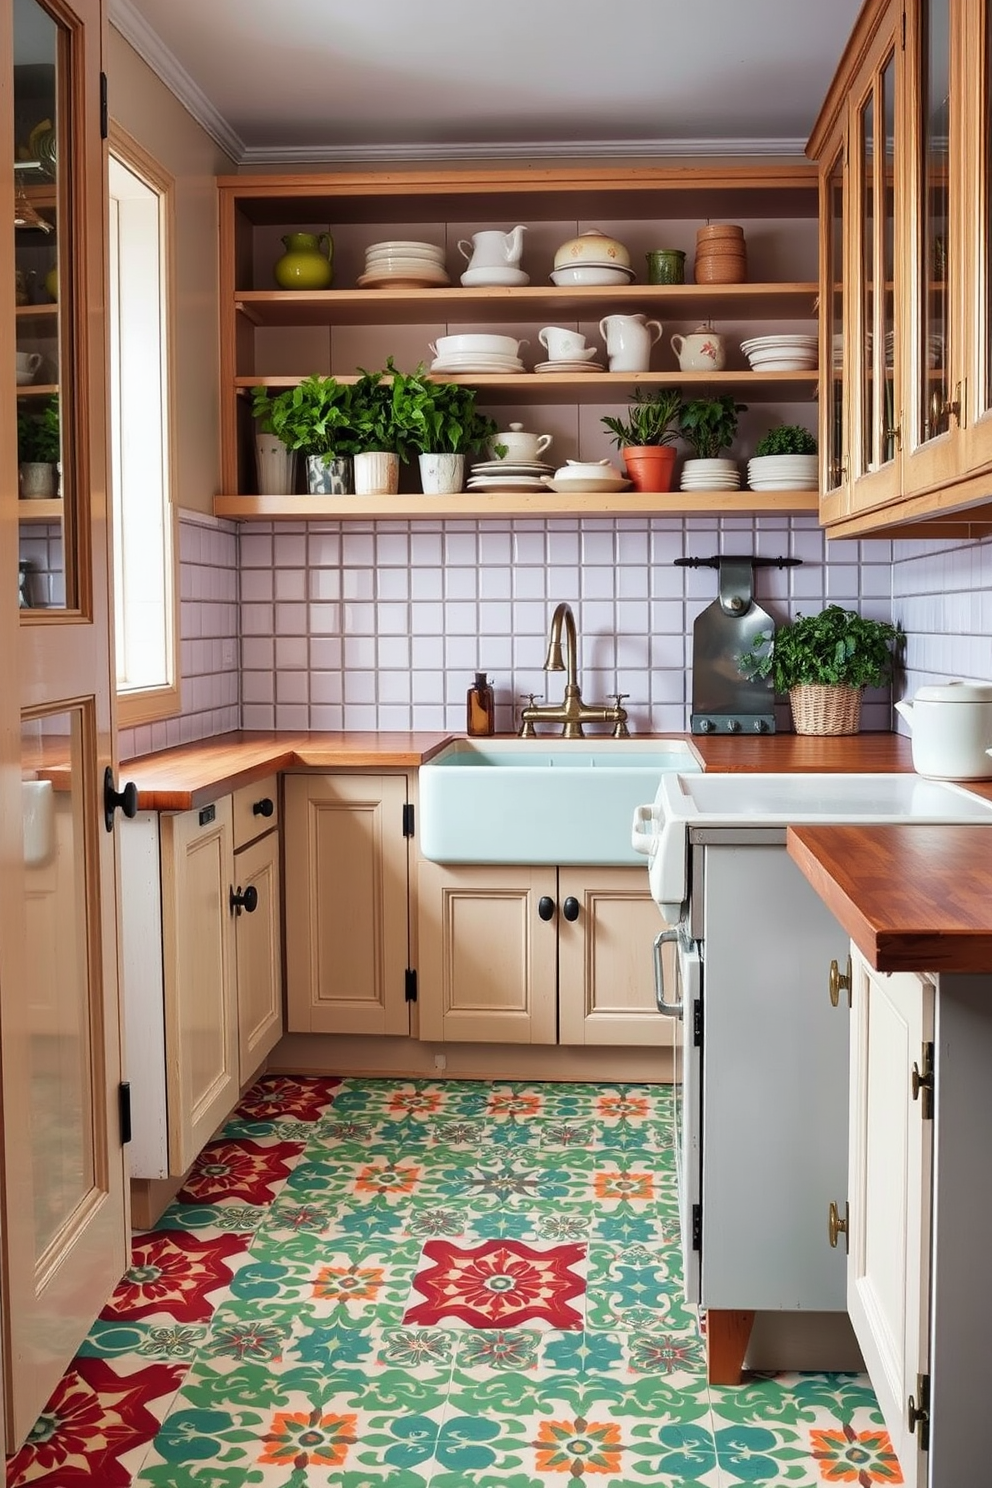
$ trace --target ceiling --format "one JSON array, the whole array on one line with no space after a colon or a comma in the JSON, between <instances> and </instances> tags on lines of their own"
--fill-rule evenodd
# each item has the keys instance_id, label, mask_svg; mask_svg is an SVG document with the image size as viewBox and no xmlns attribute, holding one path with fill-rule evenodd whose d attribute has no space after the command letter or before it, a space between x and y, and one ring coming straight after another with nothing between
<instances>
[{"instance_id":1,"label":"ceiling","mask_svg":"<svg viewBox=\"0 0 992 1488\"><path fill-rule=\"evenodd\" d=\"M580 155L617 156L798 153L802 150L859 9L860 0L507 0L204 0L109 0L110 19L237 163L411 160Z\"/></svg>"}]
</instances>

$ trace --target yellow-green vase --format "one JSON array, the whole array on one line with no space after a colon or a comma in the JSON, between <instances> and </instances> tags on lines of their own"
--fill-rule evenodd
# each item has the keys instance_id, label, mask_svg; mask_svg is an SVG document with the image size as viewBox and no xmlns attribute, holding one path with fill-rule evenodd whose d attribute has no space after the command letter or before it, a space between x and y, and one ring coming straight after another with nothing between
<instances>
[{"instance_id":1,"label":"yellow-green vase","mask_svg":"<svg viewBox=\"0 0 992 1488\"><path fill-rule=\"evenodd\" d=\"M281 239L287 251L274 264L274 278L281 288L291 290L322 290L330 287L333 277L332 259L333 249L332 239L326 233L318 235L299 232L288 234Z\"/></svg>"}]
</instances>

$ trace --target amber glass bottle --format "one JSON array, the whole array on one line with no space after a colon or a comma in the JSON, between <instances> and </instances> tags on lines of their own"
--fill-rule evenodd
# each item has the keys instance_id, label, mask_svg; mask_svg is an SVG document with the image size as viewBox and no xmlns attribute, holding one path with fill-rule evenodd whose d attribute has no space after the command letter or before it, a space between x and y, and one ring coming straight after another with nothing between
<instances>
[{"instance_id":1,"label":"amber glass bottle","mask_svg":"<svg viewBox=\"0 0 992 1488\"><path fill-rule=\"evenodd\" d=\"M486 673L475 673L475 683L467 692L467 733L471 736L487 736L495 733L495 715L494 692L487 679Z\"/></svg>"}]
</instances>

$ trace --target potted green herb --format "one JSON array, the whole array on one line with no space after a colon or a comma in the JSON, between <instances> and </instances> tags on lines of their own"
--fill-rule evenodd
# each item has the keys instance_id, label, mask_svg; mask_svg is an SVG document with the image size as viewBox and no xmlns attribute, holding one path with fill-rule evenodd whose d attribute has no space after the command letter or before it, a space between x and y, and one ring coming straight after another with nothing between
<instances>
[{"instance_id":1,"label":"potted green herb","mask_svg":"<svg viewBox=\"0 0 992 1488\"><path fill-rule=\"evenodd\" d=\"M23 404L18 406L17 433L19 472L19 492L22 499L54 499L58 494L61 439L59 408L57 395L52 395L41 409L33 410Z\"/></svg>"},{"instance_id":2,"label":"potted green herb","mask_svg":"<svg viewBox=\"0 0 992 1488\"><path fill-rule=\"evenodd\" d=\"M818 485L817 441L810 431L800 425L781 425L769 429L756 444L754 456L748 461L748 484L752 490L816 490Z\"/></svg>"},{"instance_id":3,"label":"potted green herb","mask_svg":"<svg viewBox=\"0 0 992 1488\"><path fill-rule=\"evenodd\" d=\"M395 366L393 358L389 357L383 370L370 372L363 368L353 390L352 408L355 445L355 490L359 495L396 494L399 482L399 463L408 461L414 450L410 425L410 396L407 391L408 382L416 379L416 374L407 375Z\"/></svg>"},{"instance_id":4,"label":"potted green herb","mask_svg":"<svg viewBox=\"0 0 992 1488\"><path fill-rule=\"evenodd\" d=\"M432 381L423 363L412 374L402 376L398 383L394 380L394 414L404 430L408 445L419 457L422 489L428 494L448 494L463 490L465 455L481 449L497 434L497 423L475 408L476 390L460 384Z\"/></svg>"},{"instance_id":5,"label":"potted green herb","mask_svg":"<svg viewBox=\"0 0 992 1488\"><path fill-rule=\"evenodd\" d=\"M356 448L356 433L353 420L354 389L334 378L312 375L271 397L265 387L253 388L253 412L261 434L280 442L287 451L301 453L307 461L308 490L312 494L347 494L351 489L351 458ZM260 488L264 488L260 469Z\"/></svg>"},{"instance_id":6,"label":"potted green herb","mask_svg":"<svg viewBox=\"0 0 992 1488\"><path fill-rule=\"evenodd\" d=\"M832 604L817 615L798 617L770 632L764 632L752 648L737 658L739 669L743 676L769 678L775 692L789 695L797 734L849 734L858 732L863 688L880 686L889 681L904 639L901 631L891 623L865 618L858 613Z\"/></svg>"},{"instance_id":7,"label":"potted green herb","mask_svg":"<svg viewBox=\"0 0 992 1488\"><path fill-rule=\"evenodd\" d=\"M610 432L617 447L621 451L626 469L637 491L666 492L671 490L676 454L674 443L682 410L681 389L672 387L660 387L648 392L638 387L634 392L625 419L603 415L601 421Z\"/></svg>"},{"instance_id":8,"label":"potted green herb","mask_svg":"<svg viewBox=\"0 0 992 1488\"><path fill-rule=\"evenodd\" d=\"M740 483L740 474L736 461L721 456L720 451L730 447L737 433L738 415L746 410L746 405L737 404L730 393L714 399L695 399L683 405L679 419L679 434L693 451L693 456L684 462L681 484L682 489L736 489Z\"/></svg>"}]
</instances>

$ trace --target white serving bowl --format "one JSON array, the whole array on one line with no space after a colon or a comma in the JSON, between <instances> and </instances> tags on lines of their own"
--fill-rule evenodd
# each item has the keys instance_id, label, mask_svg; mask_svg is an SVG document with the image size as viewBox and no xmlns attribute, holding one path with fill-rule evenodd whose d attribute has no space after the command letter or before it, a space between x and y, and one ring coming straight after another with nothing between
<instances>
[{"instance_id":1,"label":"white serving bowl","mask_svg":"<svg viewBox=\"0 0 992 1488\"><path fill-rule=\"evenodd\" d=\"M486 353L492 355L516 358L519 354L520 347L528 343L509 336L480 333L460 333L455 335L439 336L434 344L437 356L442 359L446 359L452 355Z\"/></svg>"},{"instance_id":2,"label":"white serving bowl","mask_svg":"<svg viewBox=\"0 0 992 1488\"><path fill-rule=\"evenodd\" d=\"M586 462L575 460L566 460L565 465L556 470L553 478L556 482L565 483L572 481L605 480L624 480L622 472L607 460L592 462Z\"/></svg>"},{"instance_id":3,"label":"white serving bowl","mask_svg":"<svg viewBox=\"0 0 992 1488\"><path fill-rule=\"evenodd\" d=\"M591 229L562 244L555 252L554 261L555 270L577 264L608 264L630 268L630 256L626 247L617 240L597 229Z\"/></svg>"},{"instance_id":4,"label":"white serving bowl","mask_svg":"<svg viewBox=\"0 0 992 1488\"><path fill-rule=\"evenodd\" d=\"M555 270L549 275L556 286L573 286L588 285L601 286L620 283L630 283L634 276L630 270L614 265L607 266L601 265L578 264Z\"/></svg>"}]
</instances>

